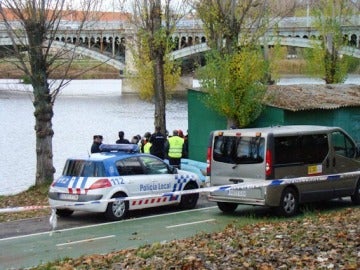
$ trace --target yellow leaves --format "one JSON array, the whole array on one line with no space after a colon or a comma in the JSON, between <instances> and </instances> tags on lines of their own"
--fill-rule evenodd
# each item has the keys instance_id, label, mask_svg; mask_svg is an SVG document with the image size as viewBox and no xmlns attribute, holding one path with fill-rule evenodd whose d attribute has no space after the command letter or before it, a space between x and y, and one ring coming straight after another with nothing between
<instances>
[{"instance_id":1,"label":"yellow leaves","mask_svg":"<svg viewBox=\"0 0 360 270\"><path fill-rule=\"evenodd\" d=\"M260 52L256 50L248 49L245 48L239 52L234 54L229 64L229 68L231 76L241 81L246 85L254 82L259 81L263 78L264 74L263 75L264 67L264 61L263 57Z\"/></svg>"}]
</instances>

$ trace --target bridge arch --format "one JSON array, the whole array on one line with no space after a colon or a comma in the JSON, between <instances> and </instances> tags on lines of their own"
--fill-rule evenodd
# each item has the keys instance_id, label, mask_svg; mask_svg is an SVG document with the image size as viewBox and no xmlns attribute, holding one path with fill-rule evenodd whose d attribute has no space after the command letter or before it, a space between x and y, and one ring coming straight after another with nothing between
<instances>
[{"instance_id":1,"label":"bridge arch","mask_svg":"<svg viewBox=\"0 0 360 270\"><path fill-rule=\"evenodd\" d=\"M312 48L315 41L309 39L289 37L283 37L279 38L275 37L273 39L267 40L267 45L273 46L277 43L284 46L288 46L306 48ZM202 43L188 47L175 51L170 54L171 58L178 59L195 54L201 53L210 50L210 49L206 43ZM360 49L354 47L348 46L344 46L340 51L340 53L358 58L360 58ZM319 42L321 41L316 41Z\"/></svg>"}]
</instances>

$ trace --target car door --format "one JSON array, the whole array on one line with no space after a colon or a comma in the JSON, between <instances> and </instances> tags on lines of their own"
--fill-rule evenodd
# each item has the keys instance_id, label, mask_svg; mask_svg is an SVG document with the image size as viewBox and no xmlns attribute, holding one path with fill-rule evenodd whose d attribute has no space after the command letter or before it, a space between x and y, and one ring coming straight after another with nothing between
<instances>
[{"instance_id":1,"label":"car door","mask_svg":"<svg viewBox=\"0 0 360 270\"><path fill-rule=\"evenodd\" d=\"M156 194L160 194L172 192L176 185L175 174L171 173L169 169L169 165L163 161L155 157L148 155L144 156L141 156L140 159L145 169L145 174L151 181L153 188L152 192ZM168 195L157 199L156 202L160 204L168 204L174 202L178 196L174 196Z\"/></svg>"},{"instance_id":2,"label":"car door","mask_svg":"<svg viewBox=\"0 0 360 270\"><path fill-rule=\"evenodd\" d=\"M275 138L275 178L292 178L322 175L326 175L331 173L331 169L329 163L330 156L328 135L326 133L312 134L297 134L289 136L281 136ZM321 199L326 199L332 196L332 190L326 182L317 180L307 181L300 180L295 182L300 194L300 198L302 202L311 201L315 201Z\"/></svg>"},{"instance_id":3,"label":"car door","mask_svg":"<svg viewBox=\"0 0 360 270\"><path fill-rule=\"evenodd\" d=\"M343 132L340 129L331 133L331 147L332 155L331 164L332 172L335 174L339 174L349 172L356 171L360 169L360 162L355 160L356 150L356 146L354 142ZM348 196L352 193L355 187L356 183L358 177L354 177L350 178L344 178L338 179L336 178L332 181L330 181L332 186L334 190L334 197Z\"/></svg>"},{"instance_id":4,"label":"car door","mask_svg":"<svg viewBox=\"0 0 360 270\"><path fill-rule=\"evenodd\" d=\"M152 186L152 180L145 176L144 169L140 161L137 156L133 156L116 161L116 166L120 176L126 188L129 197L138 196L142 196L151 195L153 187Z\"/></svg>"}]
</instances>

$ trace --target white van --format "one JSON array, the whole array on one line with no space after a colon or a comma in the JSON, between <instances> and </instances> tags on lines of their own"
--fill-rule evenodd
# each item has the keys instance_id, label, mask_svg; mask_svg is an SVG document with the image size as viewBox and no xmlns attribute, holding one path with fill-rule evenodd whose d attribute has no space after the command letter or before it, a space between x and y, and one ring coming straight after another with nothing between
<instances>
[{"instance_id":1,"label":"white van","mask_svg":"<svg viewBox=\"0 0 360 270\"><path fill-rule=\"evenodd\" d=\"M264 128L259 128L220 130L211 132L210 137L207 158L208 167L207 172L210 179L210 186L221 186L209 194L208 199L217 203L219 208L225 212L231 212L235 210L238 204L260 205L276 208L281 215L291 216L296 214L300 203L350 196L354 204L360 204L360 168L359 149L351 137L342 128L334 127L292 125L294 126L279 126Z\"/></svg>"}]
</instances>

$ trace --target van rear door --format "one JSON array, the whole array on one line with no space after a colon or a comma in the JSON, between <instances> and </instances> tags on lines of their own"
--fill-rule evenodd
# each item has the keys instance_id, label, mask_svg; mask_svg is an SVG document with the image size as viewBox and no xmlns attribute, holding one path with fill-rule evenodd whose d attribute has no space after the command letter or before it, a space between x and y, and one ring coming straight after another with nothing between
<instances>
[{"instance_id":1,"label":"van rear door","mask_svg":"<svg viewBox=\"0 0 360 270\"><path fill-rule=\"evenodd\" d=\"M210 179L211 185L225 185L243 182L245 178L265 179L265 138L260 136L261 134L253 132L242 133L235 131L227 131L213 132L212 150L209 154L208 160L211 159L211 172Z\"/></svg>"}]
</instances>

